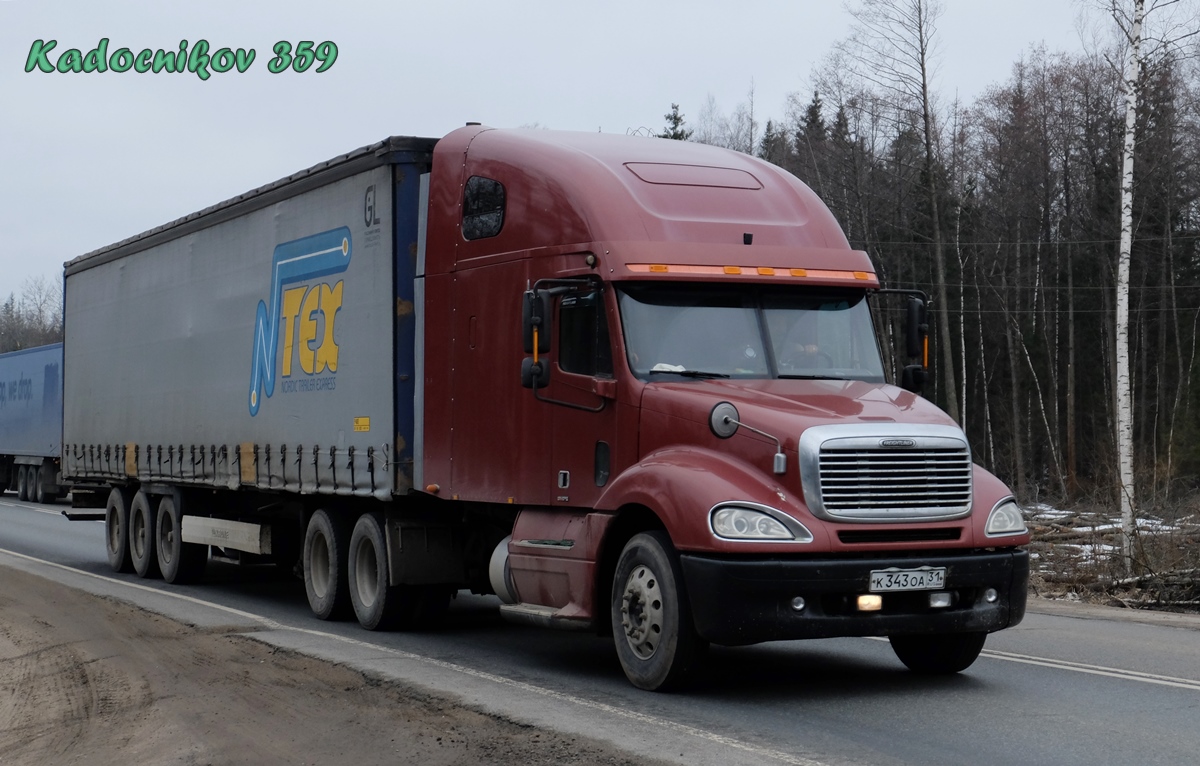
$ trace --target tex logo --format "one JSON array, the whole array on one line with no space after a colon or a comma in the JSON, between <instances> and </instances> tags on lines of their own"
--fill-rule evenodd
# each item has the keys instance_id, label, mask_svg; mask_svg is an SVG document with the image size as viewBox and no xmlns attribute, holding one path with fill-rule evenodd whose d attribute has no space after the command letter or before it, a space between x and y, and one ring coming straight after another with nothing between
<instances>
[{"instance_id":1,"label":"tex logo","mask_svg":"<svg viewBox=\"0 0 1200 766\"><path fill-rule=\"evenodd\" d=\"M343 280L332 283L318 279L345 272L352 257L351 232L346 226L277 245L273 254L270 302L259 300L255 324L248 405L251 416L257 415L263 398L274 395L277 371L282 379L284 392L326 390L333 389L335 381L332 376L317 378L320 373L337 373L339 349L335 337L335 322L343 300ZM282 337L282 356L279 348Z\"/></svg>"}]
</instances>

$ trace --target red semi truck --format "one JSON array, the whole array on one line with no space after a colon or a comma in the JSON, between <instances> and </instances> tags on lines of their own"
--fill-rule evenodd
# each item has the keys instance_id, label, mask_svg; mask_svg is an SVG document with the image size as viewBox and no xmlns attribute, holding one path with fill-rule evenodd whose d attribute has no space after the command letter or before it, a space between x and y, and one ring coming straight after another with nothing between
<instances>
[{"instance_id":1,"label":"red semi truck","mask_svg":"<svg viewBox=\"0 0 1200 766\"><path fill-rule=\"evenodd\" d=\"M177 582L197 577L211 556L300 566L310 604L321 619L352 612L366 628L421 626L460 589L499 595L506 618L544 626L611 633L629 681L646 690L676 687L698 669L706 646L834 636L888 636L900 660L918 672L957 672L975 661L987 634L1019 623L1026 605L1028 532L1009 488L976 464L962 429L918 393L925 367L904 367L902 387L890 384L871 314L882 288L867 253L853 250L830 212L808 187L781 169L746 155L692 143L649 138L466 126L440 139L390 138L66 264L64 472L70 480L111 486L105 518L112 567ZM925 306L916 293L908 299L907 353L921 354Z\"/></svg>"}]
</instances>

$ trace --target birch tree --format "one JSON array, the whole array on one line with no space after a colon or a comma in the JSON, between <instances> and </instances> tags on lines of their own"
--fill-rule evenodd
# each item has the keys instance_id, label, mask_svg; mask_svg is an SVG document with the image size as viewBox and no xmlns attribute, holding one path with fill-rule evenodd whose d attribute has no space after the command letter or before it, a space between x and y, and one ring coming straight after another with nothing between
<instances>
[{"instance_id":1,"label":"birch tree","mask_svg":"<svg viewBox=\"0 0 1200 766\"><path fill-rule=\"evenodd\" d=\"M1127 40L1129 49L1123 84L1125 99L1125 123L1121 178L1120 233L1117 268L1115 334L1116 435L1120 506L1122 525L1122 555L1127 568L1133 567L1135 528L1135 487L1133 445L1133 403L1129 353L1129 306L1131 261L1133 237L1133 205L1134 155L1139 102L1144 81L1143 74L1149 57L1159 57L1185 40L1197 35L1200 30L1181 28L1175 14L1182 8L1195 5L1177 0L1150 0L1132 0L1132 8L1128 7L1127 0L1110 0L1109 11ZM1162 33L1151 40L1144 40L1144 24L1149 14L1160 16ZM1195 26L1195 16L1191 14L1191 24Z\"/></svg>"}]
</instances>

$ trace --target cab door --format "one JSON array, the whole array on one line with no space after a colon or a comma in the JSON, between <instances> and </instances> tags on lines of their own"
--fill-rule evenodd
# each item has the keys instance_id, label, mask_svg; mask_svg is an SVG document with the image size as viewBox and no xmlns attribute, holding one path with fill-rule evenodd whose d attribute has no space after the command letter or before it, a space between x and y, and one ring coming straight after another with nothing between
<instances>
[{"instance_id":1,"label":"cab door","mask_svg":"<svg viewBox=\"0 0 1200 766\"><path fill-rule=\"evenodd\" d=\"M553 402L553 445L550 476L552 505L592 507L613 475L618 454L616 383L613 374L613 350L604 290L598 286L568 293L557 299L553 367L545 396Z\"/></svg>"}]
</instances>

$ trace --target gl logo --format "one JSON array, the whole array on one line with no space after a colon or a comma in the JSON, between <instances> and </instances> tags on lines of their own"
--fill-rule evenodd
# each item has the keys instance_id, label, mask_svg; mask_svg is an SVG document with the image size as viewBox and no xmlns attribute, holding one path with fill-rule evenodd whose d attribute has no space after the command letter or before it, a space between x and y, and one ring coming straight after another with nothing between
<instances>
[{"instance_id":1,"label":"gl logo","mask_svg":"<svg viewBox=\"0 0 1200 766\"><path fill-rule=\"evenodd\" d=\"M375 185L367 186L364 202L364 220L367 227L379 225L381 221L377 216Z\"/></svg>"}]
</instances>

